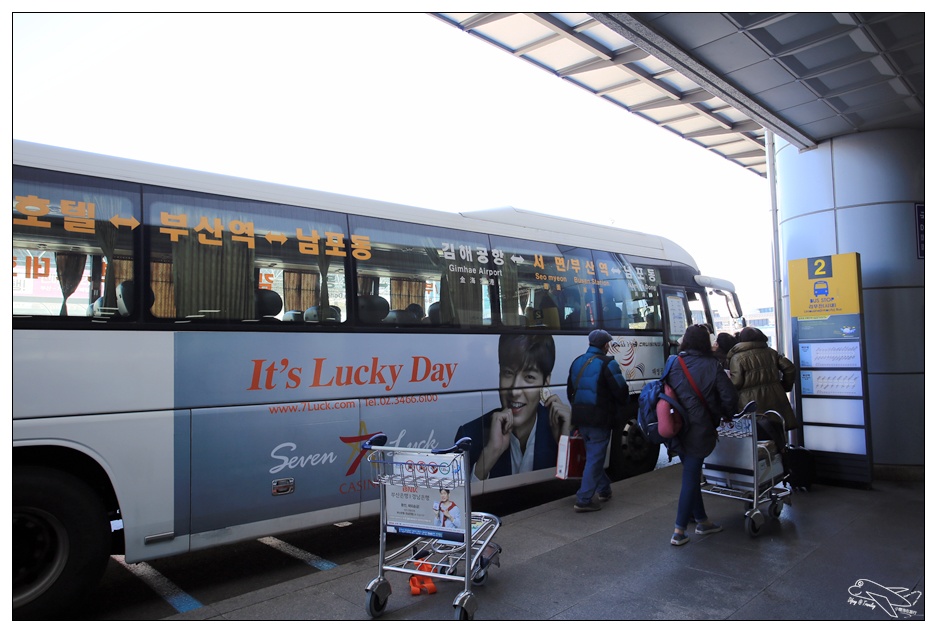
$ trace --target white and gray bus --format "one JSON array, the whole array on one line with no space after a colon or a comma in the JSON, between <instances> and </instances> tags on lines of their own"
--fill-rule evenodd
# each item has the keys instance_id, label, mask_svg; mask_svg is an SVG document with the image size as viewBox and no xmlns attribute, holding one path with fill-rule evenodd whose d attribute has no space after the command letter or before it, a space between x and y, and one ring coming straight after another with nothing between
<instances>
[{"instance_id":1,"label":"white and gray bus","mask_svg":"<svg viewBox=\"0 0 936 632\"><path fill-rule=\"evenodd\" d=\"M712 297L741 317L732 284L700 275L690 255L666 238L509 208L460 214L434 211L13 141L13 606L19 616L43 616L77 598L97 581L112 553L132 563L361 517L378 511L378 491L361 457L360 442L381 431L399 446L446 447L462 434L503 456L499 467L478 472L472 491L482 493L550 479L555 475L555 442L567 412L568 365L587 348L586 334L595 327L608 330L634 399L615 427L608 469L615 480L648 471L657 463L658 447L644 444L634 424L636 395L645 381L658 376L677 339L694 318L712 322Z\"/></svg>"}]
</instances>

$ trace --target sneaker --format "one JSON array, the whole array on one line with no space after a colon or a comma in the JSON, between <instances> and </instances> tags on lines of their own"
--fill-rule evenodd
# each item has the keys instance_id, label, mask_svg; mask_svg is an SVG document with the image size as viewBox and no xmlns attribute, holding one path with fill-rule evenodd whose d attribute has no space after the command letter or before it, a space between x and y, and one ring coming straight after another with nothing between
<instances>
[{"instance_id":1,"label":"sneaker","mask_svg":"<svg viewBox=\"0 0 936 632\"><path fill-rule=\"evenodd\" d=\"M688 536L684 534L674 533L672 537L670 543L675 546L681 546L688 543L690 540Z\"/></svg>"},{"instance_id":2,"label":"sneaker","mask_svg":"<svg viewBox=\"0 0 936 632\"><path fill-rule=\"evenodd\" d=\"M717 533L723 530L722 526L712 522L706 524L700 523L696 525L695 533L699 535L705 535Z\"/></svg>"},{"instance_id":3,"label":"sneaker","mask_svg":"<svg viewBox=\"0 0 936 632\"><path fill-rule=\"evenodd\" d=\"M578 502L574 505L574 510L577 512L591 512L600 510L602 506L592 501L587 504L583 504Z\"/></svg>"},{"instance_id":4,"label":"sneaker","mask_svg":"<svg viewBox=\"0 0 936 632\"><path fill-rule=\"evenodd\" d=\"M610 491L602 494L600 492L597 497L600 502L606 502L610 501L612 497L612 493Z\"/></svg>"}]
</instances>

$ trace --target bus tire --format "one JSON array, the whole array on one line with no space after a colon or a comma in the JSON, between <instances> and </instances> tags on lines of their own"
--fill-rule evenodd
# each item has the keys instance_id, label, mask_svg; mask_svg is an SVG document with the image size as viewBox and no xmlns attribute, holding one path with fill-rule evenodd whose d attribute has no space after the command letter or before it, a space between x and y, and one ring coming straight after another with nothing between
<instances>
[{"instance_id":1,"label":"bus tire","mask_svg":"<svg viewBox=\"0 0 936 632\"><path fill-rule=\"evenodd\" d=\"M13 614L15 619L49 619L71 607L98 583L109 561L111 533L108 515L102 499L85 483L71 474L44 467L22 467L14 469L12 498Z\"/></svg>"},{"instance_id":2,"label":"bus tire","mask_svg":"<svg viewBox=\"0 0 936 632\"><path fill-rule=\"evenodd\" d=\"M629 419L622 423L617 423L613 426L611 444L612 446L608 471L608 475L612 480L617 481L655 470L659 456L660 446L656 445L645 440L636 423L636 419Z\"/></svg>"}]
</instances>

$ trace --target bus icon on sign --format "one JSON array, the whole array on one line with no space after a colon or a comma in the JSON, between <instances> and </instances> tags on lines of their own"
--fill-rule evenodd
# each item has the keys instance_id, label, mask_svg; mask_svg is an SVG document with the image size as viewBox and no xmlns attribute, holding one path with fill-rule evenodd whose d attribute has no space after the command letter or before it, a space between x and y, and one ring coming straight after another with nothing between
<instances>
[{"instance_id":1,"label":"bus icon on sign","mask_svg":"<svg viewBox=\"0 0 936 632\"><path fill-rule=\"evenodd\" d=\"M828 296L829 293L828 288L828 283L825 281L818 281L814 283L814 297L823 296Z\"/></svg>"}]
</instances>

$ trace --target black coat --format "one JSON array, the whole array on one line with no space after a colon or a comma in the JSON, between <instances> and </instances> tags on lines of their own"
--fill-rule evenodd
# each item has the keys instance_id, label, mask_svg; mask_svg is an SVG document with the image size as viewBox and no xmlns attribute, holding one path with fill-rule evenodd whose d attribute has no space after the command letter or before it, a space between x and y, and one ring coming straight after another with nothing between
<instances>
[{"instance_id":1,"label":"black coat","mask_svg":"<svg viewBox=\"0 0 936 632\"><path fill-rule=\"evenodd\" d=\"M708 404L708 410L696 394L677 359L665 380L676 392L678 398L686 410L689 419L684 419L683 429L671 446L672 451L681 456L686 455L705 458L714 450L717 440L717 428L722 418L729 418L735 413L738 400L738 393L731 380L716 358L712 355L690 350L679 354L685 362L696 384Z\"/></svg>"}]
</instances>

